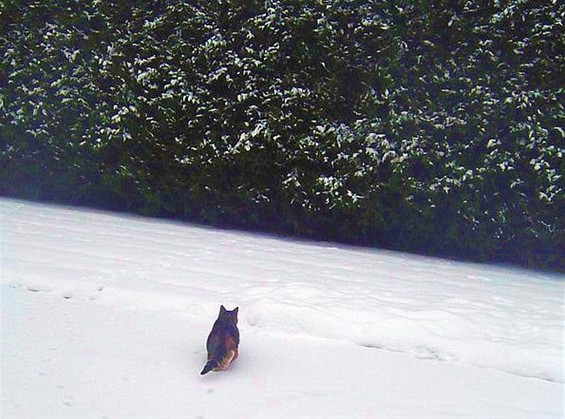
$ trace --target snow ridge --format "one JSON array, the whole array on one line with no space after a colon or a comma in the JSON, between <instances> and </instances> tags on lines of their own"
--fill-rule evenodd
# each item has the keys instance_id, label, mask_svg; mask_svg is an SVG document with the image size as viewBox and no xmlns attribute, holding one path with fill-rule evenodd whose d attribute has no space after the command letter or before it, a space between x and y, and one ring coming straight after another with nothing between
<instances>
[{"instance_id":1,"label":"snow ridge","mask_svg":"<svg viewBox=\"0 0 565 419\"><path fill-rule=\"evenodd\" d=\"M501 370L509 373L563 383L563 275L456 262L391 252L292 241L255 235L90 211L62 208L0 199L0 222L2 247L0 276L2 284L25 289L31 292L47 292L65 299L81 299L96 303L138 309L164 311L206 322L215 315L219 304L240 305L241 333L252 330L262 333L336 339L371 348L410 353L419 358L448 361Z\"/></svg>"}]
</instances>

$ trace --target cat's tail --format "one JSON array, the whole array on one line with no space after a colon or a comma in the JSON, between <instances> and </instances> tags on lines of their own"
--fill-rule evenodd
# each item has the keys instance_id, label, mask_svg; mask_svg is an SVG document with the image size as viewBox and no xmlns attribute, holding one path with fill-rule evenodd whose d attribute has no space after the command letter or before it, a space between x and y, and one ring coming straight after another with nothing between
<instances>
[{"instance_id":1,"label":"cat's tail","mask_svg":"<svg viewBox=\"0 0 565 419\"><path fill-rule=\"evenodd\" d=\"M210 359L206 364L200 374L203 375L207 374L209 372L214 369L219 367L219 361L216 359Z\"/></svg>"}]
</instances>

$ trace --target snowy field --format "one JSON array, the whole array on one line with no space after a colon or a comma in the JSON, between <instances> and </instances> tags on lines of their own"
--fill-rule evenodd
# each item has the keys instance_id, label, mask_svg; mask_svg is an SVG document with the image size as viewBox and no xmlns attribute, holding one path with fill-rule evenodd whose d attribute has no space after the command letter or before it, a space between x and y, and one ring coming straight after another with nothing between
<instances>
[{"instance_id":1,"label":"snowy field","mask_svg":"<svg viewBox=\"0 0 565 419\"><path fill-rule=\"evenodd\" d=\"M327 243L309 243L114 214L57 207L0 199L1 357L1 417L175 417L198 418L231 417L427 417L541 418L564 416L564 275L447 261L392 252L345 247ZM206 360L205 341L221 303L229 309L239 305L240 357L226 373L198 374Z\"/></svg>"}]
</instances>

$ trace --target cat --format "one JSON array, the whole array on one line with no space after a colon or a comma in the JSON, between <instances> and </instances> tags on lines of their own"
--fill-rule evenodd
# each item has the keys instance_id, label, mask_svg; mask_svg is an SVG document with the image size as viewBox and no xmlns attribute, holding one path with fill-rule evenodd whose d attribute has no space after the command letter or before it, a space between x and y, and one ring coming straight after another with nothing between
<instances>
[{"instance_id":1,"label":"cat","mask_svg":"<svg viewBox=\"0 0 565 419\"><path fill-rule=\"evenodd\" d=\"M208 360L201 373L202 376L210 371L222 371L227 369L231 363L238 357L239 331L237 327L238 317L238 307L231 311L226 310L222 304L219 314L207 339L206 347L207 345Z\"/></svg>"}]
</instances>

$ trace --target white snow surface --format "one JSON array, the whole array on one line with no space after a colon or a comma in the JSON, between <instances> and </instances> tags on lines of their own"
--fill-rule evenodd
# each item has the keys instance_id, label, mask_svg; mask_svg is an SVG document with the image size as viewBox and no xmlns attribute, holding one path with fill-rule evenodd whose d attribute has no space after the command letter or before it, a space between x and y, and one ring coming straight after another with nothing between
<instances>
[{"instance_id":1,"label":"white snow surface","mask_svg":"<svg viewBox=\"0 0 565 419\"><path fill-rule=\"evenodd\" d=\"M1 198L0 202L1 364L1 417L456 417L563 417L564 347L564 275L422 257L395 252L300 241L95 211L51 206ZM206 359L205 342L221 303L229 309L239 305L240 356L227 372L198 375Z\"/></svg>"}]
</instances>

